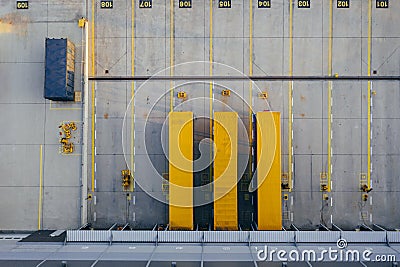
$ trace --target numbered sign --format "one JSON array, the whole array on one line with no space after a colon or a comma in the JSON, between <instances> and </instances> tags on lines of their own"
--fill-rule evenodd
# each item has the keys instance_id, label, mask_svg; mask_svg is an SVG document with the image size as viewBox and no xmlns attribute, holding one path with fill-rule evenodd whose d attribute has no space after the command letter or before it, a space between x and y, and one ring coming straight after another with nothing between
<instances>
[{"instance_id":1,"label":"numbered sign","mask_svg":"<svg viewBox=\"0 0 400 267\"><path fill-rule=\"evenodd\" d=\"M298 0L298 8L310 8L311 6L311 0Z\"/></svg>"},{"instance_id":2,"label":"numbered sign","mask_svg":"<svg viewBox=\"0 0 400 267\"><path fill-rule=\"evenodd\" d=\"M152 8L153 6L153 1L151 0L139 0L139 8Z\"/></svg>"},{"instance_id":3,"label":"numbered sign","mask_svg":"<svg viewBox=\"0 0 400 267\"><path fill-rule=\"evenodd\" d=\"M258 8L271 8L271 0L258 0Z\"/></svg>"},{"instance_id":4,"label":"numbered sign","mask_svg":"<svg viewBox=\"0 0 400 267\"><path fill-rule=\"evenodd\" d=\"M337 8L349 8L350 6L350 0L337 0Z\"/></svg>"},{"instance_id":5,"label":"numbered sign","mask_svg":"<svg viewBox=\"0 0 400 267\"><path fill-rule=\"evenodd\" d=\"M389 8L389 0L376 0L376 8Z\"/></svg>"},{"instance_id":6,"label":"numbered sign","mask_svg":"<svg viewBox=\"0 0 400 267\"><path fill-rule=\"evenodd\" d=\"M152 0L139 0L139 8L152 8Z\"/></svg>"},{"instance_id":7,"label":"numbered sign","mask_svg":"<svg viewBox=\"0 0 400 267\"><path fill-rule=\"evenodd\" d=\"M179 8L192 8L192 0L179 0Z\"/></svg>"},{"instance_id":8,"label":"numbered sign","mask_svg":"<svg viewBox=\"0 0 400 267\"><path fill-rule=\"evenodd\" d=\"M29 9L29 5L28 1L17 1L16 4L16 8L19 9Z\"/></svg>"},{"instance_id":9,"label":"numbered sign","mask_svg":"<svg viewBox=\"0 0 400 267\"><path fill-rule=\"evenodd\" d=\"M103 8L112 9L113 7L113 1L104 1L102 0L100 3L100 7Z\"/></svg>"},{"instance_id":10,"label":"numbered sign","mask_svg":"<svg viewBox=\"0 0 400 267\"><path fill-rule=\"evenodd\" d=\"M219 0L218 3L218 7L221 8L231 8L231 0Z\"/></svg>"}]
</instances>

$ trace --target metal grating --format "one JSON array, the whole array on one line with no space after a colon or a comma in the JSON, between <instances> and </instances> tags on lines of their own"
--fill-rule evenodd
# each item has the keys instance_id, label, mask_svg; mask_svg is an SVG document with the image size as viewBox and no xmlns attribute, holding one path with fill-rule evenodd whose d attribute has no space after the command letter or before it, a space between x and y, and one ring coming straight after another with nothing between
<instances>
[{"instance_id":1,"label":"metal grating","mask_svg":"<svg viewBox=\"0 0 400 267\"><path fill-rule=\"evenodd\" d=\"M294 242L294 238L295 232L291 231L253 231L251 232L250 233L250 242L255 243L292 243Z\"/></svg>"},{"instance_id":2,"label":"metal grating","mask_svg":"<svg viewBox=\"0 0 400 267\"><path fill-rule=\"evenodd\" d=\"M243 242L248 242L249 240L249 232L247 231L205 231L204 234L204 241L207 242L213 243L214 242L221 243L230 242L234 243Z\"/></svg>"},{"instance_id":3,"label":"metal grating","mask_svg":"<svg viewBox=\"0 0 400 267\"><path fill-rule=\"evenodd\" d=\"M387 232L387 236L389 243L400 243L400 232Z\"/></svg>"},{"instance_id":4,"label":"metal grating","mask_svg":"<svg viewBox=\"0 0 400 267\"><path fill-rule=\"evenodd\" d=\"M67 236L66 241L69 242L110 242L111 238L111 234L110 231L98 230L68 230L67 232Z\"/></svg>"},{"instance_id":5,"label":"metal grating","mask_svg":"<svg viewBox=\"0 0 400 267\"><path fill-rule=\"evenodd\" d=\"M157 238L157 232L155 231L112 231L113 238L112 242L147 242L151 243L156 242Z\"/></svg>"},{"instance_id":6,"label":"metal grating","mask_svg":"<svg viewBox=\"0 0 400 267\"><path fill-rule=\"evenodd\" d=\"M203 232L201 231L162 231L158 232L158 242L174 242L185 243L183 242L199 243L203 241Z\"/></svg>"},{"instance_id":7,"label":"metal grating","mask_svg":"<svg viewBox=\"0 0 400 267\"><path fill-rule=\"evenodd\" d=\"M344 238L349 243L385 243L389 240L389 243L400 243L400 232L389 232L381 231L377 232L325 231L115 231L93 230L68 230L66 242L113 242L152 243L156 242L165 243L200 243L204 242L209 243L245 243L249 242L254 243L292 243L296 242L301 243L334 243L340 238Z\"/></svg>"},{"instance_id":8,"label":"metal grating","mask_svg":"<svg viewBox=\"0 0 400 267\"><path fill-rule=\"evenodd\" d=\"M386 241L386 232L382 231L378 232L356 232L344 231L346 232L342 232L341 237L345 239L347 242L364 243L385 243Z\"/></svg>"},{"instance_id":9,"label":"metal grating","mask_svg":"<svg viewBox=\"0 0 400 267\"><path fill-rule=\"evenodd\" d=\"M338 231L297 231L296 233L295 231L296 237L296 242L313 243L317 242L320 243L335 243L340 237L340 232Z\"/></svg>"}]
</instances>

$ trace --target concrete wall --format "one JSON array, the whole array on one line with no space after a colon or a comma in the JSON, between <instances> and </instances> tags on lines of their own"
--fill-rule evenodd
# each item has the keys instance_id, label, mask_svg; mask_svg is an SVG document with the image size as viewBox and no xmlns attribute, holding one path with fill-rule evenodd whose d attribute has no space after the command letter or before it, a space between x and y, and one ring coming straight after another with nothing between
<instances>
[{"instance_id":1,"label":"concrete wall","mask_svg":"<svg viewBox=\"0 0 400 267\"><path fill-rule=\"evenodd\" d=\"M71 1L63 5L61 0L56 2L38 1L30 2L29 10L17 10L15 1L1 0L0 5L0 73L1 87L0 108L1 112L0 121L3 126L0 142L0 177L1 182L0 193L0 230L30 230L38 228L38 218L42 229L73 228L80 226L80 214L81 140L81 133L75 136L76 152L71 156L61 155L59 151L59 124L63 121L82 121L82 103L64 103L45 100L43 97L44 91L45 38L68 38L76 44L75 83L75 91L81 91L82 32L77 23L77 19L85 14L83 1ZM39 212L40 184L40 169L42 169L42 180L43 186L41 212ZM42 156L39 154L42 146Z\"/></svg>"},{"instance_id":2,"label":"concrete wall","mask_svg":"<svg viewBox=\"0 0 400 267\"><path fill-rule=\"evenodd\" d=\"M391 228L399 228L400 209L396 205L399 201L399 149L397 133L400 129L399 116L399 82L372 82L372 171L373 189L367 202L361 201L359 174L367 172L367 82L339 81L332 83L332 190L329 201L323 201L320 189L320 172L327 172L328 120L328 83L323 81L301 81L293 83L293 167L294 188L284 206L285 227L292 223L304 229L312 228L321 223L334 223L346 229L351 229L362 223L376 223ZM3 82L0 109L15 116L0 116L1 124L9 125L0 141L2 184L0 211L11 215L0 219L0 229L34 229L37 225L39 170L39 147L44 144L44 180L43 225L49 228L75 228L79 223L79 197L80 157L63 157L58 154L57 123L63 120L81 119L81 110L50 110L50 103L42 98L44 70L44 37L69 36L77 46L77 71L80 71L81 30L77 26L77 19L85 15L85 1L50 1L37 1L30 3L30 9L16 11L14 1L0 0L2 23L9 17L17 24L10 33L0 33L1 48L0 67ZM231 75L250 74L250 56L254 75L288 75L291 63L289 56L290 35L289 30L290 12L288 0L273 0L271 9L258 9L255 0L251 13L249 2L233 0L231 9L218 9L218 1L212 1L212 54L210 47L211 20L210 15L210 1L194 1L191 9L178 9L178 1L173 1L173 11L170 1L153 1L152 9L140 9L136 1L114 1L114 9L100 9L100 1L88 2L88 18L95 21L95 66L97 75L132 75L132 59L136 75L170 75L169 65L195 61L206 61L175 68L174 75L210 75L209 60L228 65L237 70L217 64L212 67L212 75ZM96 185L95 200L89 201L89 217L95 227L105 227L117 222L129 222L137 228L148 228L157 223L168 223L167 206L149 196L137 186L128 198L121 186L120 171L131 163L131 82L95 82L96 152ZM161 146L161 127L170 109L169 82L135 82L135 180L148 181L152 191L162 199L167 199L155 174L168 172L168 165ZM328 75L329 0L311 0L311 9L297 9L297 1L293 1L293 75ZM333 15L332 72L340 75L368 75L368 0L351 0L350 9L337 9L333 0ZM376 9L372 0L371 70L377 70L377 75L399 75L399 17L400 3L391 0L389 9ZM288 121L288 82L262 82L254 83L251 94L253 111L274 110L282 112L282 172L288 172ZM247 130L249 126L249 111L246 103L250 100L249 82L227 80L213 86L214 111L227 110L218 100L237 111ZM185 81L175 82L173 105L178 110L192 110L197 117L209 116L209 82L184 85ZM195 124L195 145L210 134L208 120L198 120ZM238 195L244 211L252 211L252 207L244 200L246 191ZM210 207L195 211L197 217L212 215ZM268 103L258 98L257 87L269 94ZM188 99L183 101L175 97L178 90L187 91ZM147 154L155 167L154 173L145 167ZM224 86L233 91L230 97L220 96ZM80 108L79 104L67 105L53 103L53 107ZM246 153L246 139L243 133L241 152ZM210 173L208 168L195 175L197 185L202 173ZM15 199L13 205L8 204L10 199ZM252 32L250 36L250 18L252 22ZM126 123L123 129L126 109Z\"/></svg>"}]
</instances>

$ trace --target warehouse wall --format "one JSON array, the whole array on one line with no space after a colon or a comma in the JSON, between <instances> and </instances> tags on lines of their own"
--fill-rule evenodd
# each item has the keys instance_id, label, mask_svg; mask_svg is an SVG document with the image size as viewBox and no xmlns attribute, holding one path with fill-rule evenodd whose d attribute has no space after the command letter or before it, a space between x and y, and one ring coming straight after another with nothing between
<instances>
[{"instance_id":1,"label":"warehouse wall","mask_svg":"<svg viewBox=\"0 0 400 267\"><path fill-rule=\"evenodd\" d=\"M399 81L377 81L372 83L372 159L372 173L373 189L367 202L361 201L360 174L367 173L368 143L368 82L352 81L333 81L332 98L328 100L328 81L311 81L282 82L258 81L250 87L250 82L226 80L212 86L213 111L227 111L231 108L238 113L245 128L249 132L249 100L254 111L272 110L281 112L282 152L282 173L289 173L289 120L289 93L293 87L293 156L293 189L283 207L284 226L294 224L303 229L313 228L320 223L334 224L350 230L362 223L376 223L391 228L399 228L399 206L399 149L397 134L399 129ZM193 1L192 9L178 8L178 1L154 1L151 9L139 8L138 1L114 1L113 9L100 9L100 1L88 1L87 14L90 22L94 21L94 33L90 32L90 45L94 40L94 57L89 57L90 71L95 66L95 74L100 76L153 75L205 75L290 75L291 65L294 75L329 75L330 0L311 0L311 9L298 9L296 0L290 13L289 0L272 0L270 9L258 9L255 0L251 9L248 1L232 0L232 9L218 8L218 0ZM79 224L79 201L80 157L62 157L58 154L57 125L62 120L81 120L80 104L51 104L42 98L44 70L44 37L71 37L77 46L76 73L80 72L81 31L77 26L77 20L86 14L85 1L31 1L29 10L16 10L14 1L0 0L2 25L11 18L16 25L12 32L8 33L9 26L0 27L0 48L0 74L3 81L0 109L17 117L1 116L0 121L9 126L0 142L0 152L5 159L0 166L3 176L2 203L15 199L15 206L0 205L0 211L11 215L0 219L0 228L35 229L37 225L40 145L44 145L44 183L43 226L47 228L76 228ZM91 114L89 124L95 119L95 167L90 165L89 182L95 170L95 198L89 201L89 219L95 227L106 227L116 222L129 222L137 228L151 228L157 223L168 224L168 205L152 198L136 184L134 192L123 192L120 171L135 163L135 178L145 182L160 200L168 199L156 174L168 173L168 163L160 143L168 137L161 130L170 109L170 87L175 86L173 104L175 110L192 111L197 119L194 123L195 158L201 156L197 146L202 139L210 137L210 82L183 85L188 81L170 82L135 82L134 118L131 111L132 82L90 82L90 99L95 98L95 114ZM332 75L368 75L368 0L351 0L350 9L337 9L333 0L332 35ZM392 0L388 9L377 9L371 0L371 70L376 70L378 75L399 75L399 17L400 3ZM332 191L327 202L321 199L320 174L328 171L328 108L330 102L332 106ZM253 210L251 199L239 186L239 222L247 227ZM209 205L195 209L195 218L202 227L207 227L207 221L212 221L212 211ZM247 150L247 138L244 130L239 135L239 153L244 156ZM200 185L202 176L211 173L210 167L195 173L195 184ZM192 61L206 61L170 69L169 66ZM176 92L184 90L188 96L187 100L176 99ZM268 101L258 98L258 90L268 91ZM231 90L230 98L220 95L224 87ZM200 191L199 199L208 199L210 192ZM155 166L155 171L141 167L150 162ZM249 172L247 160L243 159L245 174ZM229 67L218 64L209 65L210 58ZM134 139L134 159L130 148ZM132 121L135 129L134 138L131 131ZM77 74L75 84L81 84ZM292 60L290 54L291 42L293 49ZM23 114L34 114L29 119ZM22 193L23 198L13 198Z\"/></svg>"}]
</instances>

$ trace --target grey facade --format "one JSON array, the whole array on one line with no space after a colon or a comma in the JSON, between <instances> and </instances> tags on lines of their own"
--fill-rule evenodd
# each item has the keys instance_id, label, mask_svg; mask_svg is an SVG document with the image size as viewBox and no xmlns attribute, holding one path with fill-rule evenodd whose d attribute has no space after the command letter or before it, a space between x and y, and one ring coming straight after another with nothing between
<instances>
[{"instance_id":1,"label":"grey facade","mask_svg":"<svg viewBox=\"0 0 400 267\"><path fill-rule=\"evenodd\" d=\"M71 156L59 154L58 127L62 121L83 121L83 103L56 102L43 99L45 38L69 38L76 44L75 91L82 91L82 65L84 46L95 44L95 59L89 54L89 70L94 59L96 72L90 76L130 76L134 59L134 75L170 74L170 65L200 60L207 63L175 67L174 75L209 75L211 19L209 6L212 2L212 56L214 62L225 64L237 70L217 64L212 67L212 75L250 75L249 63L252 56L253 75L290 75L289 44L293 40L293 75L328 75L329 0L311 0L311 9L297 9L297 1L293 1L293 35L290 39L290 0L273 0L271 9L259 9L254 0L251 20L249 1L232 1L232 9L219 9L217 1L194 1L191 9L180 9L176 1L154 1L151 9L140 9L137 1L114 1L114 9L100 9L100 1L31 1L28 10L17 10L15 1L0 0L0 76L2 81L0 103L0 123L5 126L0 143L1 170L0 212L0 230L38 230L38 218L42 229L77 229L82 223L81 213L82 143L91 144L95 136L95 166L91 166L91 148L89 154L88 190L94 197L88 200L88 220L94 228L108 229L113 223L128 224L137 229L152 229L155 224L168 224L167 205L153 199L138 186L128 197L121 187L120 171L130 164L131 144L130 120L131 82L89 82L90 95L85 103L91 111L94 98L94 113L90 112L89 126L95 120L95 135L90 132L88 141L76 136L77 151ZM320 173L327 172L328 120L328 81L294 81L293 86L293 189L284 205L284 228L293 224L302 229L315 229L320 223L332 228L332 222L344 229L355 229L361 224L377 224L389 229L399 228L399 142L397 133L400 129L399 116L399 81L372 81L372 119L371 152L373 190L365 202L360 191L360 174L368 172L367 159L368 87L366 81L338 81L332 82L332 191L327 202L323 201L320 189ZM143 82L135 82L135 179L146 180L154 174L143 166L148 155L158 173L168 173L168 164L161 148L161 127L170 110L169 81L149 81L142 88ZM350 9L337 9L333 0L333 15L332 72L342 76L368 76L368 0L351 0ZM390 1L389 9L377 9L372 1L371 26L371 70L377 70L375 76L399 76L399 1ZM288 122L288 81L255 81L252 93L253 111L271 110L280 111L282 116L282 172L288 172ZM182 85L184 80L174 84L188 94L188 101L173 100L176 110L192 110L199 119L195 125L195 145L209 135L209 121L199 118L210 114L208 99L195 99L210 96L208 83ZM247 129L249 122L249 82L228 80L213 86L214 111L226 109L218 101L236 109ZM90 27L94 18L94 41L90 32L88 45L84 41L84 29L77 27L80 17L88 17ZM195 220L204 225L212 219L211 207L206 207L195 210ZM245 192L238 192L242 211L252 211L253 207L245 201ZM161 199L165 197L161 183L153 182L149 186ZM242 228L249 228L249 213L238 214ZM257 87L269 94L268 105L257 96ZM220 95L224 85L233 92L229 99ZM91 192L91 178L95 170L95 192ZM195 184L201 184L202 172L195 175ZM41 179L43 184L43 202L39 201ZM140 146L142 140L147 140L147 152ZM128 109L127 124L123 127L125 113ZM152 114L147 114L148 108L155 104ZM146 120L146 134L140 130ZM250 20L254 29L250 39ZM253 44L251 57L249 45L251 38Z\"/></svg>"}]
</instances>

